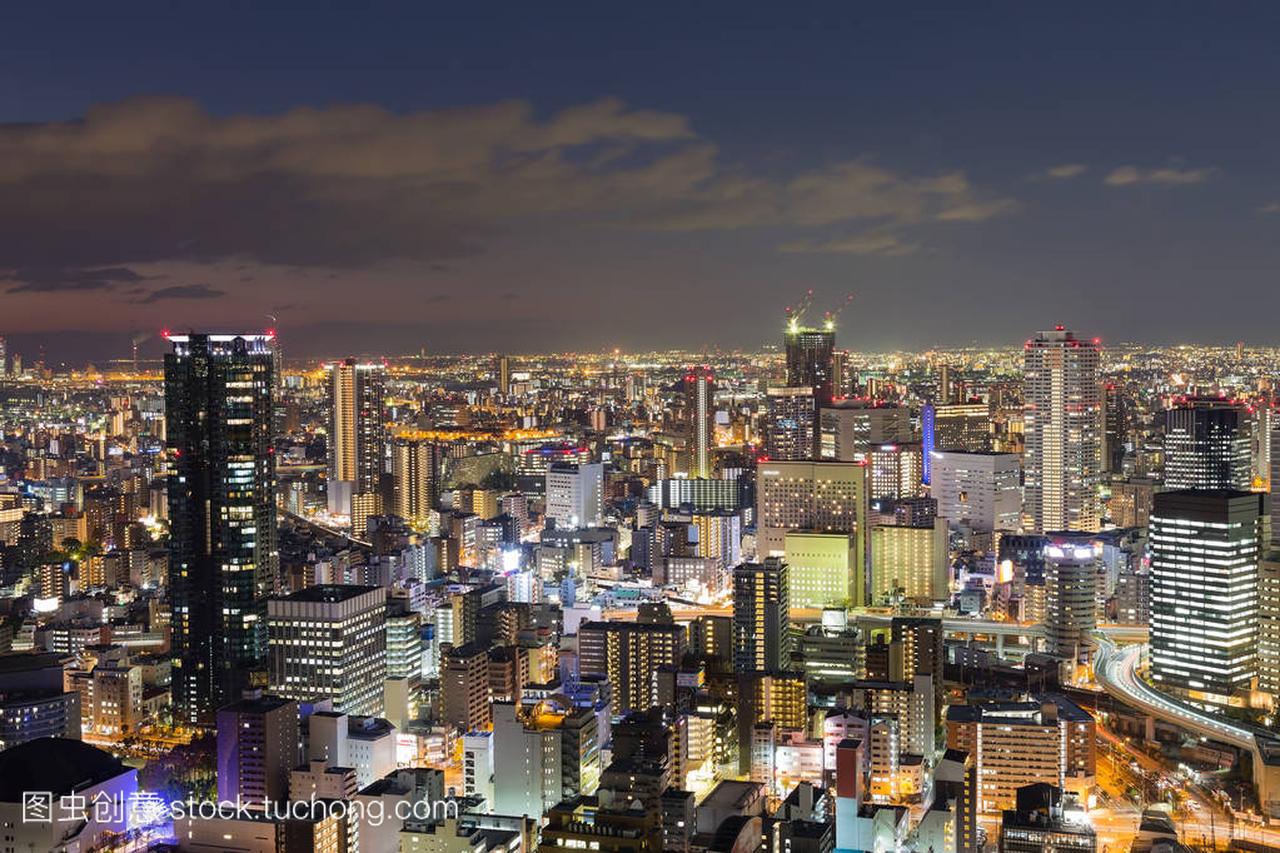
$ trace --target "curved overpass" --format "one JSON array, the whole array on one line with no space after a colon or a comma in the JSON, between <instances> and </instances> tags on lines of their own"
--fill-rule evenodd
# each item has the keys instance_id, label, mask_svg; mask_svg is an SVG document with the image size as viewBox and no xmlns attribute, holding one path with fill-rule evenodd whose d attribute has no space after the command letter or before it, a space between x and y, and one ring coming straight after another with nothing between
<instances>
[{"instance_id":1,"label":"curved overpass","mask_svg":"<svg viewBox=\"0 0 1280 853\"><path fill-rule=\"evenodd\" d=\"M1095 677L1109 694L1131 706L1204 737L1222 742L1249 753L1253 780L1264 815L1280 817L1280 742L1268 731L1236 723L1159 692L1138 677L1136 670L1142 649L1141 644L1120 648L1099 632L1099 653L1095 666Z\"/></svg>"},{"instance_id":2,"label":"curved overpass","mask_svg":"<svg viewBox=\"0 0 1280 853\"><path fill-rule=\"evenodd\" d=\"M1197 734L1219 740L1241 749L1254 750L1256 734L1254 730L1201 710L1189 704L1160 693L1136 675L1136 670L1143 646L1136 645L1119 648L1109 639L1104 637L1099 640L1099 653L1095 667L1095 677L1109 694L1139 709L1190 730Z\"/></svg>"}]
</instances>

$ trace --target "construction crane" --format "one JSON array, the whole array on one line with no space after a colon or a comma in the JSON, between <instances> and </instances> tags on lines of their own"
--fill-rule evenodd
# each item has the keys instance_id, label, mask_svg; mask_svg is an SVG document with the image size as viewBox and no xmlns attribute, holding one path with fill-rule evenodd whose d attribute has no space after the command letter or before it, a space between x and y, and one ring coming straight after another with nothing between
<instances>
[{"instance_id":1,"label":"construction crane","mask_svg":"<svg viewBox=\"0 0 1280 853\"><path fill-rule=\"evenodd\" d=\"M787 324L790 331L796 331L799 327L805 315L812 304L814 292L812 288L809 288L794 309L791 305L786 307Z\"/></svg>"},{"instance_id":2,"label":"construction crane","mask_svg":"<svg viewBox=\"0 0 1280 853\"><path fill-rule=\"evenodd\" d=\"M824 323L825 329L829 331L834 329L839 316L848 305L853 301L854 296L851 292L846 294L846 297L843 303L833 311L827 311L824 315Z\"/></svg>"}]
</instances>

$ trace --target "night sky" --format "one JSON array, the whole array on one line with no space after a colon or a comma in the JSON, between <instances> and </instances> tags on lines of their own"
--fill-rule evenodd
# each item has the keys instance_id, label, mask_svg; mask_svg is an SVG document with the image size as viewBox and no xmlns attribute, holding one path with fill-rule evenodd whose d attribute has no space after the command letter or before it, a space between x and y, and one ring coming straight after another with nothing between
<instances>
[{"instance_id":1,"label":"night sky","mask_svg":"<svg viewBox=\"0 0 1280 853\"><path fill-rule=\"evenodd\" d=\"M298 4L8 3L0 13L0 333L30 358L41 344L51 360L123 355L131 336L171 328L260 329L275 315L290 354L746 347L774 341L786 306L812 287L820 309L856 295L841 324L840 343L858 349L1018 343L1035 329L1061 322L1109 340L1275 343L1280 298L1280 5L1262 3L986 4L512 3Z\"/></svg>"}]
</instances>

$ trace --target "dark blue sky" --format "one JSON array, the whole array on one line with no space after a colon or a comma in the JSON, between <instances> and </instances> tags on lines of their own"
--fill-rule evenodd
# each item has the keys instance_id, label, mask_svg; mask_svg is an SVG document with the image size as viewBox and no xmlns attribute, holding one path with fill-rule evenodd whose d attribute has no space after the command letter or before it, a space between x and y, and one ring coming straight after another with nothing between
<instances>
[{"instance_id":1,"label":"dark blue sky","mask_svg":"<svg viewBox=\"0 0 1280 853\"><path fill-rule=\"evenodd\" d=\"M1262 3L1162 4L422 4L261 4L11 4L0 15L0 153L16 166L0 172L0 302L0 332L28 346L42 335L77 330L82 351L157 325L251 325L275 311L301 351L434 349L519 350L608 346L751 346L773 337L785 305L810 286L829 304L856 293L841 339L864 348L1020 340L1032 328L1062 321L1108 339L1273 341L1280 253L1280 166L1274 141L1280 117L1280 7ZM390 115L341 110L338 105L381 105ZM90 115L79 130L47 126ZM187 100L120 102L148 94ZM516 116L494 105L522 100Z\"/></svg>"}]
</instances>

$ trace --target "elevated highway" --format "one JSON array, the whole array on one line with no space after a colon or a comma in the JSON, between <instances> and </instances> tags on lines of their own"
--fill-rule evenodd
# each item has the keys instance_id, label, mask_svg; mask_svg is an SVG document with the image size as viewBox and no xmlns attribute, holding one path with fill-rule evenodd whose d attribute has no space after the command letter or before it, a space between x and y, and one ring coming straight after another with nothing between
<instances>
[{"instance_id":1,"label":"elevated highway","mask_svg":"<svg viewBox=\"0 0 1280 853\"><path fill-rule=\"evenodd\" d=\"M1143 644L1118 647L1112 638L1099 631L1099 654L1095 664L1095 677L1107 693L1131 706L1200 736L1233 746L1250 757L1252 777L1264 815L1270 818L1280 817L1280 740L1267 730L1233 721L1156 690L1137 675Z\"/></svg>"}]
</instances>

